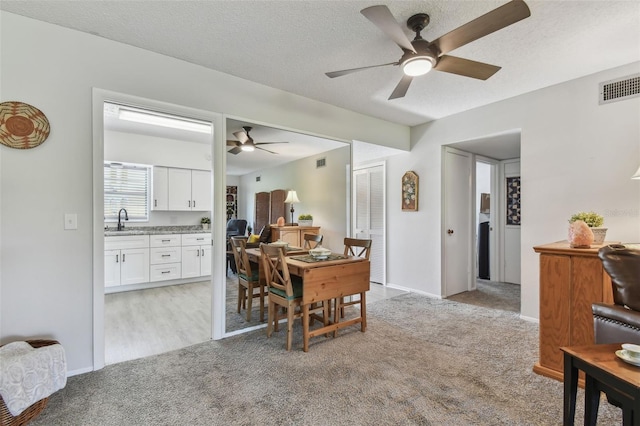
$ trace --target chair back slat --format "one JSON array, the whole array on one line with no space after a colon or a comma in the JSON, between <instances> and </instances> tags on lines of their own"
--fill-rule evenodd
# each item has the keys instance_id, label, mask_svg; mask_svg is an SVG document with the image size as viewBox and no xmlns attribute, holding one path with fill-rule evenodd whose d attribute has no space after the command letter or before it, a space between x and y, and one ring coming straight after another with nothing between
<instances>
[{"instance_id":1,"label":"chair back slat","mask_svg":"<svg viewBox=\"0 0 640 426\"><path fill-rule=\"evenodd\" d=\"M280 246L273 246L266 244L260 244L261 256L266 280L268 286L284 291L289 298L293 297L293 289L291 279L285 257L284 247Z\"/></svg>"},{"instance_id":2,"label":"chair back slat","mask_svg":"<svg viewBox=\"0 0 640 426\"><path fill-rule=\"evenodd\" d=\"M370 256L372 241L371 239L362 239L348 238L348 237L344 239L344 256L352 256L361 257L369 260Z\"/></svg>"},{"instance_id":3,"label":"chair back slat","mask_svg":"<svg viewBox=\"0 0 640 426\"><path fill-rule=\"evenodd\" d=\"M303 249L307 250L312 249L322 244L323 239L323 235L319 234L304 234L303 237L304 238Z\"/></svg>"},{"instance_id":4,"label":"chair back slat","mask_svg":"<svg viewBox=\"0 0 640 426\"><path fill-rule=\"evenodd\" d=\"M244 274L250 280L252 276L251 264L248 258L246 251L246 237L231 237L231 244L237 271L238 274Z\"/></svg>"}]
</instances>

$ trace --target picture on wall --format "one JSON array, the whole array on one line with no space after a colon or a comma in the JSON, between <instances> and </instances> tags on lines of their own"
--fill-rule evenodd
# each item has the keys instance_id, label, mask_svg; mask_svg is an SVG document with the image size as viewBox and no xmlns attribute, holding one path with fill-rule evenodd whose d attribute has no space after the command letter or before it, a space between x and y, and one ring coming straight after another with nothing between
<instances>
[{"instance_id":1,"label":"picture on wall","mask_svg":"<svg viewBox=\"0 0 640 426\"><path fill-rule=\"evenodd\" d=\"M418 182L418 175L412 171L408 171L403 175L402 180L402 211L418 211L418 189L419 191Z\"/></svg>"},{"instance_id":2,"label":"picture on wall","mask_svg":"<svg viewBox=\"0 0 640 426\"><path fill-rule=\"evenodd\" d=\"M506 180L506 192L507 204L506 225L521 225L521 196L520 177L508 177Z\"/></svg>"},{"instance_id":3,"label":"picture on wall","mask_svg":"<svg viewBox=\"0 0 640 426\"><path fill-rule=\"evenodd\" d=\"M227 220L233 219L237 219L237 186L227 186L226 195L226 212Z\"/></svg>"}]
</instances>

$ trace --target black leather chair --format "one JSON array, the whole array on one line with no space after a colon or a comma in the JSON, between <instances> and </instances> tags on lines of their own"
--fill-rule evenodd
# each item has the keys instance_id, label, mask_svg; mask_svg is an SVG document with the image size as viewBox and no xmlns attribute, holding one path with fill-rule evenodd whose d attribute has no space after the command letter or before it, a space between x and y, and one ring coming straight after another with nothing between
<instances>
[{"instance_id":1,"label":"black leather chair","mask_svg":"<svg viewBox=\"0 0 640 426\"><path fill-rule=\"evenodd\" d=\"M227 222L226 228L226 232L227 240L233 236L241 236L245 234L246 229L247 225L247 221L243 219L232 219Z\"/></svg>"},{"instance_id":2,"label":"black leather chair","mask_svg":"<svg viewBox=\"0 0 640 426\"><path fill-rule=\"evenodd\" d=\"M231 248L230 238L234 236L244 236L246 229L247 225L247 221L243 219L231 219L227 221L226 230L226 239L227 253L226 257L228 266L234 274L237 272L234 257Z\"/></svg>"},{"instance_id":3,"label":"black leather chair","mask_svg":"<svg viewBox=\"0 0 640 426\"><path fill-rule=\"evenodd\" d=\"M613 343L631 343L640 344L640 250L628 248L623 245L608 245L599 250L598 255L602 262L605 270L611 277L612 281L614 304L594 303L592 309L594 320L594 340L596 344Z\"/></svg>"},{"instance_id":4,"label":"black leather chair","mask_svg":"<svg viewBox=\"0 0 640 426\"><path fill-rule=\"evenodd\" d=\"M247 248L258 248L261 243L269 243L271 240L271 227L267 223L262 229L260 233L258 242L250 243L247 242L245 246ZM238 236L238 235L229 235L229 222L227 225L227 258L228 268L235 274L237 273L237 269L231 248L230 239L233 236ZM244 231L239 235L240 236L244 236ZM244 220L246 226L246 221Z\"/></svg>"}]
</instances>

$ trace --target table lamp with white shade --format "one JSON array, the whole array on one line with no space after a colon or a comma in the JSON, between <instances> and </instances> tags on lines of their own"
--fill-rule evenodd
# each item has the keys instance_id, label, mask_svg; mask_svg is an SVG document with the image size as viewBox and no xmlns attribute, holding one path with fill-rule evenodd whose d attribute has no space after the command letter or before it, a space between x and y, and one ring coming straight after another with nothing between
<instances>
[{"instance_id":1,"label":"table lamp with white shade","mask_svg":"<svg viewBox=\"0 0 640 426\"><path fill-rule=\"evenodd\" d=\"M295 190L289 190L286 198L284 202L285 204L287 203L291 204L290 213L291 211L291 223L294 223L294 203L299 203L300 201L297 196L297 194Z\"/></svg>"}]
</instances>

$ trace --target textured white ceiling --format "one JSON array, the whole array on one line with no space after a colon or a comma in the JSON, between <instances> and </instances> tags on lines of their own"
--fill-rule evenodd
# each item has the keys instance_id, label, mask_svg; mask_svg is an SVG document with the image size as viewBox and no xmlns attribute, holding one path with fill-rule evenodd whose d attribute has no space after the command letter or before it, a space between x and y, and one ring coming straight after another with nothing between
<instances>
[{"instance_id":1,"label":"textured white ceiling","mask_svg":"<svg viewBox=\"0 0 640 426\"><path fill-rule=\"evenodd\" d=\"M453 55L501 66L502 70L485 82L436 71L415 79L404 98L388 101L389 95L401 77L401 70L396 67L377 68L334 79L326 78L324 72L397 61L402 51L377 28L360 14L360 9L377 4L386 4L403 28L407 18L416 13L429 13L432 22L422 34L425 39L432 40L505 3L491 0L471 1L432 0L412 1L186 1L23 1L1 0L0 9L86 32L170 56L314 99L405 125L415 125L606 69L640 60L640 1L554 1L526 1L532 11L529 18L453 51ZM406 34L412 39L413 33L407 29Z\"/></svg>"}]
</instances>

